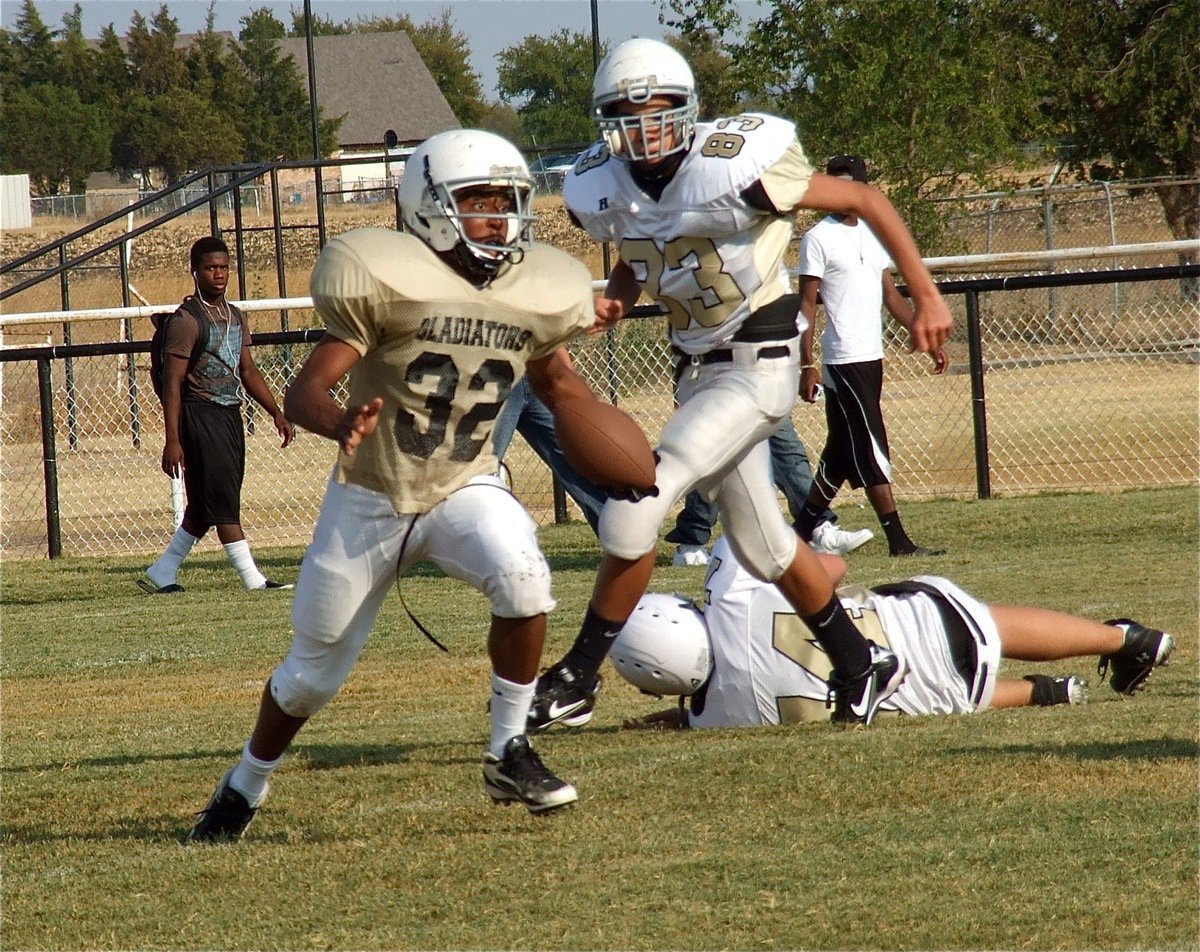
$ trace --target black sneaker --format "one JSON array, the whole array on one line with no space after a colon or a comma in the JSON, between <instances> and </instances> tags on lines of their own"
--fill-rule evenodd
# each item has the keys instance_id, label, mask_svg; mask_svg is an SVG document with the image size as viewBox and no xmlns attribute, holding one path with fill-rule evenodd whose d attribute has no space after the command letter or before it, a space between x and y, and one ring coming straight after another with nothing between
<instances>
[{"instance_id":1,"label":"black sneaker","mask_svg":"<svg viewBox=\"0 0 1200 952\"><path fill-rule=\"evenodd\" d=\"M889 650L869 642L871 662L867 669L854 678L843 680L833 673L830 678L826 706L834 706L830 721L838 723L870 725L883 701L896 691L907 673L907 666L902 659Z\"/></svg>"},{"instance_id":2,"label":"black sneaker","mask_svg":"<svg viewBox=\"0 0 1200 952\"><path fill-rule=\"evenodd\" d=\"M1154 668L1167 664L1175 646L1173 637L1167 633L1147 627L1131 619L1123 618L1107 621L1106 624L1122 629L1124 633L1124 644L1118 651L1099 658L1098 671L1102 679L1111 667L1110 685L1119 693L1131 696L1137 692L1149 677Z\"/></svg>"},{"instance_id":3,"label":"black sneaker","mask_svg":"<svg viewBox=\"0 0 1200 952\"><path fill-rule=\"evenodd\" d=\"M889 550L889 556L894 557L919 556L921 557L930 556L938 556L946 554L946 549L936 549L917 544L912 544L898 549Z\"/></svg>"},{"instance_id":4,"label":"black sneaker","mask_svg":"<svg viewBox=\"0 0 1200 952\"><path fill-rule=\"evenodd\" d=\"M567 727L581 727L591 720L596 697L602 686L602 678L597 674L587 680L567 664L561 662L540 675L535 686L535 696L527 719L527 730L532 732L541 731L555 724L561 724Z\"/></svg>"},{"instance_id":5,"label":"black sneaker","mask_svg":"<svg viewBox=\"0 0 1200 952\"><path fill-rule=\"evenodd\" d=\"M257 806L251 807L245 796L228 786L227 780L232 770L223 776L214 794L204 809L198 814L200 818L189 833L188 840L192 842L232 842L241 838L245 830L257 812Z\"/></svg>"},{"instance_id":6,"label":"black sneaker","mask_svg":"<svg viewBox=\"0 0 1200 952\"><path fill-rule=\"evenodd\" d=\"M294 583L282 583L269 579L268 578L262 588L264 590L290 590L294 589Z\"/></svg>"},{"instance_id":7,"label":"black sneaker","mask_svg":"<svg viewBox=\"0 0 1200 952\"><path fill-rule=\"evenodd\" d=\"M182 593L186 590L177 583L170 583L162 586L158 586L147 578L138 578L134 581L140 589L148 594L169 594Z\"/></svg>"},{"instance_id":8,"label":"black sneaker","mask_svg":"<svg viewBox=\"0 0 1200 952\"><path fill-rule=\"evenodd\" d=\"M503 758L498 758L489 752L483 757L483 773L485 790L495 803L506 805L518 800L535 814L557 809L577 801L577 791L573 786L557 777L545 766L524 735L513 737L505 746Z\"/></svg>"}]
</instances>

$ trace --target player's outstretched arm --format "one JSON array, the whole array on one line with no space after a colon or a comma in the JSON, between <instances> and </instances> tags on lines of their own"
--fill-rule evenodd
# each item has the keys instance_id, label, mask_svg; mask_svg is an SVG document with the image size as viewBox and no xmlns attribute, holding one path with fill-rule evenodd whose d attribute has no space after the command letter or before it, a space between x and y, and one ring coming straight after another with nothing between
<instances>
[{"instance_id":1,"label":"player's outstretched arm","mask_svg":"<svg viewBox=\"0 0 1200 952\"><path fill-rule=\"evenodd\" d=\"M932 353L943 347L953 327L953 321L948 308L923 262L916 244L901 217L884 194L872 186L814 172L807 190L798 207L856 215L865 221L886 248L903 275L913 301L915 315L910 330L911 350Z\"/></svg>"},{"instance_id":2,"label":"player's outstretched arm","mask_svg":"<svg viewBox=\"0 0 1200 952\"><path fill-rule=\"evenodd\" d=\"M359 359L358 351L345 342L326 334L311 354L288 390L284 407L286 416L295 424L338 443L343 452L352 455L362 439L374 431L383 402L379 397L361 406L341 407L329 393Z\"/></svg>"}]
</instances>

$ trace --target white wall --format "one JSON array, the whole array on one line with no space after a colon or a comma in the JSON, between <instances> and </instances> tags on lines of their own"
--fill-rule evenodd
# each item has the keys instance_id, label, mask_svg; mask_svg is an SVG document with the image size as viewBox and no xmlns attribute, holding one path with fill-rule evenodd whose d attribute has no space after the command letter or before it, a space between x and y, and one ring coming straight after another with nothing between
<instances>
[{"instance_id":1,"label":"white wall","mask_svg":"<svg viewBox=\"0 0 1200 952\"><path fill-rule=\"evenodd\" d=\"M30 198L30 180L28 174L0 175L0 229L10 230L32 227L32 214Z\"/></svg>"}]
</instances>

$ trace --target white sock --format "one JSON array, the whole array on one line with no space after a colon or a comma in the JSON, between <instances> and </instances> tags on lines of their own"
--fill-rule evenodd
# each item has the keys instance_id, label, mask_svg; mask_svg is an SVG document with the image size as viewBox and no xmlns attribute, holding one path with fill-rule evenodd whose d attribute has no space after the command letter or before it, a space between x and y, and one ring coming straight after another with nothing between
<instances>
[{"instance_id":1,"label":"white sock","mask_svg":"<svg viewBox=\"0 0 1200 952\"><path fill-rule=\"evenodd\" d=\"M199 539L180 527L175 532L167 548L160 558L146 570L146 575L154 585L160 588L177 583L177 571Z\"/></svg>"},{"instance_id":2,"label":"white sock","mask_svg":"<svg viewBox=\"0 0 1200 952\"><path fill-rule=\"evenodd\" d=\"M226 782L233 789L245 796L250 806L256 808L264 801L269 790L269 780L283 758L281 757L273 761L263 761L250 753L248 741L244 748L240 762L231 772Z\"/></svg>"},{"instance_id":3,"label":"white sock","mask_svg":"<svg viewBox=\"0 0 1200 952\"><path fill-rule=\"evenodd\" d=\"M526 734L527 716L533 701L536 681L532 681L527 684L518 684L504 679L492 672L491 722L490 753L501 758L505 747L511 738Z\"/></svg>"},{"instance_id":4,"label":"white sock","mask_svg":"<svg viewBox=\"0 0 1200 952\"><path fill-rule=\"evenodd\" d=\"M267 580L255 563L248 542L243 539L236 542L224 544L224 549L230 561L240 577L246 589L251 590L264 588Z\"/></svg>"}]
</instances>

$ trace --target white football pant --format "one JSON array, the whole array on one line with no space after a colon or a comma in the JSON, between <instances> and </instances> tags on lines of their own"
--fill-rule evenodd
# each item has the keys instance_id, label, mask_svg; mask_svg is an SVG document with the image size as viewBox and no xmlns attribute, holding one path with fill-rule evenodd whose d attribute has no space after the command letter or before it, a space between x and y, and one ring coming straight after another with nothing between
<instances>
[{"instance_id":1,"label":"white football pant","mask_svg":"<svg viewBox=\"0 0 1200 952\"><path fill-rule=\"evenodd\" d=\"M663 429L657 451L659 458L656 480L660 495L638 501L610 500L603 509L599 523L599 538L605 551L624 559L636 559L655 548L661 526L674 503L694 487L716 502L725 532L740 562L762 581L774 582L793 561L798 538L782 514L776 498L767 440L791 411L798 393L798 338L787 342L789 353L786 357L758 359L760 349L781 346L780 342L732 344L733 361L686 365L678 384L679 407Z\"/></svg>"},{"instance_id":2,"label":"white football pant","mask_svg":"<svg viewBox=\"0 0 1200 952\"><path fill-rule=\"evenodd\" d=\"M334 696L356 663L387 594L408 566L427 558L452 577L465 581L490 599L492 614L507 618L528 618L553 609L549 567L537 543L535 523L497 476L481 476L449 496L430 511L418 516L396 514L387 496L356 485L329 482L311 543L307 548L296 589L292 618L294 634L292 650L271 676L272 697L289 716L310 717Z\"/></svg>"}]
</instances>

